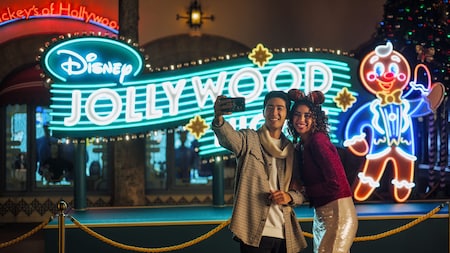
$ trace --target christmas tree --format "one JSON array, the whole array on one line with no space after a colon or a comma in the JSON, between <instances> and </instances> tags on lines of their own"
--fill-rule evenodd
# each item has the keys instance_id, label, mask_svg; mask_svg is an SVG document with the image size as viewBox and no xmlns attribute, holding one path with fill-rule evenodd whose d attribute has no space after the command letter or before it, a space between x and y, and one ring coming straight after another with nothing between
<instances>
[{"instance_id":1,"label":"christmas tree","mask_svg":"<svg viewBox=\"0 0 450 253\"><path fill-rule=\"evenodd\" d=\"M354 55L358 58L364 56L367 52L373 49L375 45L384 44L387 40L393 43L395 50L400 51L408 60L413 65L420 63L427 65L431 72L433 82L441 82L445 85L448 93L450 86L450 35L449 30L450 20L448 12L449 8L448 0L387 0L384 6L384 14L383 19L379 24L377 28L377 32L369 43L362 46Z\"/></svg>"}]
</instances>

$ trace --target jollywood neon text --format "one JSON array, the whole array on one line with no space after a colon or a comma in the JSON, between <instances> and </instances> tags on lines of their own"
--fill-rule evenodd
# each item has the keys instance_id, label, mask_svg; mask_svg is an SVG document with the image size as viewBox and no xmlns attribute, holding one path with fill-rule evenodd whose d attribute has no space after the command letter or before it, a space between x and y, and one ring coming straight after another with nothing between
<instances>
[{"instance_id":1,"label":"jollywood neon text","mask_svg":"<svg viewBox=\"0 0 450 253\"><path fill-rule=\"evenodd\" d=\"M161 109L156 108L156 90L158 86L162 87L169 102L169 116L176 116L178 113L180 97L188 82L185 78L174 82L165 82L161 84L149 84L145 86L145 93L146 105L145 112L138 112L135 110L136 100L136 87L126 87L126 98L122 98L114 89L107 88L103 88L96 90L89 95L84 105L82 103L82 90L72 90L72 107L71 116L64 118L64 126L74 126L78 124L81 118L81 111L85 110L86 118L94 124L103 126L108 125L118 119L125 108L125 122L128 123L160 118L166 116ZM276 90L280 90L276 84L277 76L283 73L289 73L292 77L292 82L289 88L282 88L285 90L296 88L300 89L304 83L303 89L307 93L313 90L319 90L325 93L331 88L333 77L331 69L321 62L310 62L305 64L304 79L303 81L302 71L295 64L289 63L281 63L272 68L265 79L259 70L254 68L243 68L232 74L227 87L229 96L244 96L248 104L259 98L263 92L265 83L267 91ZM216 84L210 79L206 79L205 85L198 76L192 77L190 81L195 94L198 108L203 109L209 97L214 101L226 88L227 72L219 72ZM241 80L251 78L254 82L254 87L252 91L241 94L238 87ZM95 105L100 100L104 101L107 100L111 102L112 107L109 113L102 112L100 115L95 109ZM319 71L322 75L322 83L315 87L315 76Z\"/></svg>"}]
</instances>

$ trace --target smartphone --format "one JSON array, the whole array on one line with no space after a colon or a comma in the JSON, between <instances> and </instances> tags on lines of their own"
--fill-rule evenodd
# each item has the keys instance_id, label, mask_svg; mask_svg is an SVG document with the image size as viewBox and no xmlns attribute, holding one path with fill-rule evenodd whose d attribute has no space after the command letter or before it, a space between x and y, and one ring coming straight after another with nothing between
<instances>
[{"instance_id":1,"label":"smartphone","mask_svg":"<svg viewBox=\"0 0 450 253\"><path fill-rule=\"evenodd\" d=\"M238 112L245 111L245 98L243 97L233 97L229 98L224 98L224 100L228 100L232 101L232 105L233 104L231 108L226 110L226 112Z\"/></svg>"}]
</instances>

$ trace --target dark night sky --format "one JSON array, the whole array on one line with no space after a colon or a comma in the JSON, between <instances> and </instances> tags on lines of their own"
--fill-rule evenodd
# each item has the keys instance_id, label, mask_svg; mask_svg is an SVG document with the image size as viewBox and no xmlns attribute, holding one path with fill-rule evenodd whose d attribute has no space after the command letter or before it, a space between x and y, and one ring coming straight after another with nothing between
<instances>
[{"instance_id":1,"label":"dark night sky","mask_svg":"<svg viewBox=\"0 0 450 253\"><path fill-rule=\"evenodd\" d=\"M355 49L364 42L368 41L376 31L376 26L383 18L383 6L386 0L372 0L368 1L356 0L316 0L312 1L300 0L200 0L204 15L215 15L215 21L205 20L200 32L226 37L240 42L250 47L254 47L257 43L261 43L270 48L293 47L310 47L336 49L347 51ZM141 45L153 40L168 36L190 32L185 20L176 20L176 14L184 15L191 0L142 0L139 2L140 8L140 41Z\"/></svg>"}]
</instances>

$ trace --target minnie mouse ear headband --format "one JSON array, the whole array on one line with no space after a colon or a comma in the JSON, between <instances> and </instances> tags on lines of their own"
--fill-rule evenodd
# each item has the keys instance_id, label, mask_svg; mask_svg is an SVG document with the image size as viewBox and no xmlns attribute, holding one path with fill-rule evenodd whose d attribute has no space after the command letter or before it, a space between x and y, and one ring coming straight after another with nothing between
<instances>
[{"instance_id":1,"label":"minnie mouse ear headband","mask_svg":"<svg viewBox=\"0 0 450 253\"><path fill-rule=\"evenodd\" d=\"M316 105L320 105L325 101L325 97L323 93L320 91L313 91L311 92L307 95L302 91L298 89L292 89L288 91L288 95L291 100L295 102L302 101L300 100L305 100L311 102L311 103Z\"/></svg>"}]
</instances>

